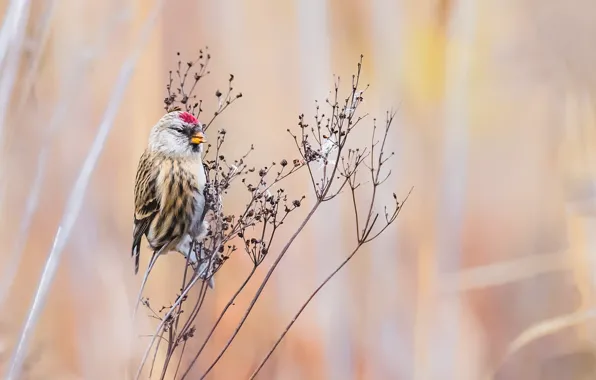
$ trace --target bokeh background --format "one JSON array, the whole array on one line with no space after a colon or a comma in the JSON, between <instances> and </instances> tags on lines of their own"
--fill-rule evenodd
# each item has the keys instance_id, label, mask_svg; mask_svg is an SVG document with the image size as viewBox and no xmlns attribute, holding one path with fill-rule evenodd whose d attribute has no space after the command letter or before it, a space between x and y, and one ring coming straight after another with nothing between
<instances>
[{"instance_id":1,"label":"bokeh background","mask_svg":"<svg viewBox=\"0 0 596 380\"><path fill-rule=\"evenodd\" d=\"M363 81L370 84L362 110L383 118L385 108L399 109L389 145L396 154L382 200L391 201L391 191L403 198L413 185L414 190L396 225L351 262L306 310L261 374L260 379L524 379L590 379L596 377L594 338L594 300L596 133L595 129L596 5L587 0L325 0L188 0L168 1L152 16L160 1L2 0L0 9L4 13L0 39L0 196L0 266L0 371L5 372L70 194L109 104L119 108L91 179L28 352L25 379L119 379L137 363L148 338L132 336L152 333L156 322L144 317L132 325L129 316L141 278L133 276L129 250L132 227L132 190L137 161L146 144L149 130L162 114L168 70L174 69L178 50L183 60L192 60L206 44L212 55L211 75L200 86L208 112L216 89L224 89L230 72L244 95L215 125L228 130L227 155L241 155L252 141L255 145L254 164L294 157L286 129L295 126L298 113L313 114L315 99L323 100L333 85L333 73L349 79L361 53L364 57ZM245 379L310 292L348 254L354 243L351 202L343 199L322 209L282 262L240 335L209 378ZM248 258L237 253L216 276L216 289L208 295L202 321L208 327L251 268ZM168 304L177 288L184 259L171 255L159 262L146 290L154 304ZM195 373L196 377L229 336L257 284L255 280L227 317ZM119 100L117 84L122 67L138 51L125 92ZM307 177L297 177L285 187L296 194L309 194ZM229 208L244 204L242 199L230 199Z\"/></svg>"}]
</instances>

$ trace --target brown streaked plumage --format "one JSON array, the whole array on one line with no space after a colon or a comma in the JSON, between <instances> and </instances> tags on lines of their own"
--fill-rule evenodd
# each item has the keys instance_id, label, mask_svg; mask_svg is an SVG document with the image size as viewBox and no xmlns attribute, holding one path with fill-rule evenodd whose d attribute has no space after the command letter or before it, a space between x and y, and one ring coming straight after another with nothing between
<instances>
[{"instance_id":1,"label":"brown streaked plumage","mask_svg":"<svg viewBox=\"0 0 596 380\"><path fill-rule=\"evenodd\" d=\"M138 273L141 237L146 236L152 251L166 253L175 249L186 256L192 239L202 239L207 232L204 220L206 210L203 192L206 181L205 174L201 159L204 136L201 126L193 116L185 112L177 111L166 114L152 129L148 146L140 159L137 171L135 186L135 207L132 252L135 262L135 274Z\"/></svg>"}]
</instances>

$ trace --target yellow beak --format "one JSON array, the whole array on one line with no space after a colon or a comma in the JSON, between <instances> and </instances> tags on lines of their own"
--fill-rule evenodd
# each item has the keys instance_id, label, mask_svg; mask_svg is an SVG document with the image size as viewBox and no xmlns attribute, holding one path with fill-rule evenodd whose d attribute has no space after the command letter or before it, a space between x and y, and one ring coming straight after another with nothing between
<instances>
[{"instance_id":1,"label":"yellow beak","mask_svg":"<svg viewBox=\"0 0 596 380\"><path fill-rule=\"evenodd\" d=\"M206 142L206 139L204 133L200 132L197 132L191 136L191 140L190 140L192 144L196 144L197 145Z\"/></svg>"}]
</instances>

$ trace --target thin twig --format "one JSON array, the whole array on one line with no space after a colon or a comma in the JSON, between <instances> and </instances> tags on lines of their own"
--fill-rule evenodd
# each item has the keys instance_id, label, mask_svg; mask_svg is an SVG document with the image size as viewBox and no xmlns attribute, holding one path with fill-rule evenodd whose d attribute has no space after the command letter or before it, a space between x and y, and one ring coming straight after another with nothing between
<instances>
[{"instance_id":1,"label":"thin twig","mask_svg":"<svg viewBox=\"0 0 596 380\"><path fill-rule=\"evenodd\" d=\"M187 369L183 374L181 379L184 379L194 365L216 329L226 313L230 306L234 304L235 301L238 296L243 290L250 280L254 274L258 266L253 266L251 271L248 275L244 281L231 298L226 305L220 314L218 318L212 327L207 336L204 340L200 348L191 361Z\"/></svg>"},{"instance_id":2,"label":"thin twig","mask_svg":"<svg viewBox=\"0 0 596 380\"><path fill-rule=\"evenodd\" d=\"M181 352L179 356L176 368L173 379L174 380L178 377L177 376L182 360L187 343L187 340L185 340L183 344Z\"/></svg>"},{"instance_id":3,"label":"thin twig","mask_svg":"<svg viewBox=\"0 0 596 380\"><path fill-rule=\"evenodd\" d=\"M142 295L147 281L150 274L158 258L163 252L169 243L161 247L160 251L156 252L154 251L150 261L146 270L140 287L132 317L133 321L136 317L137 311L142 299Z\"/></svg>"},{"instance_id":4,"label":"thin twig","mask_svg":"<svg viewBox=\"0 0 596 380\"><path fill-rule=\"evenodd\" d=\"M263 367L299 317L308 305L325 285L345 266L364 245L372 240L368 240L359 243L346 259L333 271L332 271L307 299L302 305L271 348L255 370L250 377L249 380L255 379L255 377ZM408 194L397 210L397 215L399 213L406 202L412 190Z\"/></svg>"},{"instance_id":5,"label":"thin twig","mask_svg":"<svg viewBox=\"0 0 596 380\"><path fill-rule=\"evenodd\" d=\"M295 232L284 246L269 269L256 293L253 297L246 311L231 336L218 355L202 376L201 380L207 376L225 353L241 329L269 280L272 274L295 240L330 193L339 167L339 159L333 163L328 176L326 171L318 187L310 166L313 161L318 161L322 155L325 166L328 162L321 146L319 151L313 151L304 130L309 126L304 123L304 118L302 114L299 119L299 127L301 131L301 137L300 141L292 134L298 149L305 163L308 167L310 176L317 199L310 211ZM336 124L329 129L331 133L335 133L337 137L337 156L340 157L348 139L350 130L353 125L353 117L358 104L351 103L347 100L340 112L337 100L338 84L335 86L335 100L332 106L333 113L332 118ZM358 65L358 75L353 79L351 96L347 99L354 99L357 90L361 66L361 61ZM353 107L349 114L344 113L349 105Z\"/></svg>"},{"instance_id":6,"label":"thin twig","mask_svg":"<svg viewBox=\"0 0 596 380\"><path fill-rule=\"evenodd\" d=\"M163 337L163 335L165 331L162 331L160 334L159 338L160 338L156 345L156 347L152 362L149 373L149 378L151 378L156 360L159 350L160 345L163 340L166 340L169 344L169 341Z\"/></svg>"},{"instance_id":7,"label":"thin twig","mask_svg":"<svg viewBox=\"0 0 596 380\"><path fill-rule=\"evenodd\" d=\"M365 151L361 154L349 150L347 159L342 159L343 166L340 175L344 176L351 190L351 194L353 205L354 215L356 219L356 246L350 254L315 290L302 305L298 311L252 374L250 379L254 379L278 346L309 303L328 282L349 262L360 249L360 248L380 235L390 225L395 221L405 203L408 199L412 188L402 203L397 202L397 198L394 193L395 207L393 213L389 216L386 211L386 220L385 225L378 230L372 238L369 237L375 226L378 219L378 214L373 211L375 207L378 187L384 182L379 180L379 176L383 166L388 161L383 159L383 155L388 134L394 115L388 113L385 126L383 138L378 155L375 155L375 147L378 143L375 141L376 123L373 123L373 128L370 146L370 168L372 192L366 216L361 231L359 225L359 216L355 192L360 185L356 182L356 178L359 166L368 153ZM351 163L352 158L355 160Z\"/></svg>"},{"instance_id":8,"label":"thin twig","mask_svg":"<svg viewBox=\"0 0 596 380\"><path fill-rule=\"evenodd\" d=\"M147 360L151 348L155 342L159 333L164 327L165 324L173 314L176 308L182 301L187 294L194 285L200 278L199 274L195 274L190 284L184 291L172 306L160 322L152 339L145 351L138 368L136 373L135 380L139 380L143 368Z\"/></svg>"},{"instance_id":9,"label":"thin twig","mask_svg":"<svg viewBox=\"0 0 596 380\"><path fill-rule=\"evenodd\" d=\"M245 322L257 301L273 272L290 247L317 210L321 203L321 201L317 201L309 213L284 247L270 268L257 291L250 304L234 332L222 350L207 370L200 378L201 380L205 378L208 374L218 362L227 350L233 341Z\"/></svg>"}]
</instances>

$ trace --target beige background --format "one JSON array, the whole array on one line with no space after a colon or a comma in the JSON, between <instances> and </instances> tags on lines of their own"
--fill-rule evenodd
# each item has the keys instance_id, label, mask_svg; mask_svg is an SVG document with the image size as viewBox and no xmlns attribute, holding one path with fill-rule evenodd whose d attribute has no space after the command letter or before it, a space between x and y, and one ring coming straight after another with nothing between
<instances>
[{"instance_id":1,"label":"beige background","mask_svg":"<svg viewBox=\"0 0 596 380\"><path fill-rule=\"evenodd\" d=\"M404 196L412 185L416 189L394 228L352 261L307 310L261 374L261 379L478 379L501 361L514 339L539 322L577 311L582 315L593 308L595 135L594 116L596 6L588 1L538 0L378 0L198 1L168 1L142 51L85 198L32 345L32 379L122 379L126 365L134 369L146 338L130 340L132 326L126 321L141 278L133 277L130 253L133 177L150 128L161 115L167 71L174 67L176 50L189 60L206 44L212 53L212 75L202 84L201 95L211 101L214 90L225 86L228 73L233 73L244 96L217 124L229 130L228 155L242 155L250 141L256 143L255 164L291 156L292 145L284 130L295 125L297 113L314 111L313 100L325 98L335 73L348 79L360 54L365 54L364 81L371 84L363 109L382 117L385 108L399 105L398 122L391 136L395 173L385 190ZM2 127L1 206L2 269L7 268L43 148L48 149L41 195L28 234L16 280L1 310L0 355L2 368L18 334L71 189L98 128L121 67L133 49L153 0L61 1L32 1L14 89ZM326 206L287 255L235 343L210 379L245 379L306 296L347 253L354 242L349 201ZM596 376L593 323L583 322L554 332L551 324L537 331L547 334L507 357L498 379L587 379ZM204 319L207 326L251 268L246 257L238 253L218 275L216 290L208 296ZM166 303L176 289L182 260L174 255L160 262L148 289L154 303ZM232 310L210 347L209 356L224 343L255 287L255 283ZM308 180L298 177L286 187L298 195L308 191ZM140 334L150 334L153 320L139 324ZM229 208L244 201L232 199Z\"/></svg>"}]
</instances>

